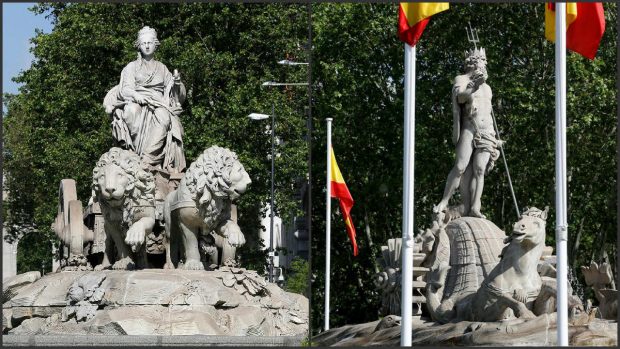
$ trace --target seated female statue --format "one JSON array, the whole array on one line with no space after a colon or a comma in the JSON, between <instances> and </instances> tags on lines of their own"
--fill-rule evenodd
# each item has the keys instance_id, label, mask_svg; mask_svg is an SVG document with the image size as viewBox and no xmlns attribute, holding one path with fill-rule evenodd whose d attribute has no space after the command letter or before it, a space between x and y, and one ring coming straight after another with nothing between
<instances>
[{"instance_id":1,"label":"seated female statue","mask_svg":"<svg viewBox=\"0 0 620 349\"><path fill-rule=\"evenodd\" d=\"M180 79L180 75L176 69L172 74L164 64L154 59L154 54L159 44L156 31L152 28L145 26L139 31L137 39L134 44L138 51L138 58L127 65L121 72L120 83L109 91L105 98L103 103L107 113L112 116L113 137L118 145L126 149L132 150L140 156L143 162L156 169L160 169L170 173L179 173L183 171L186 165L183 149L183 130L179 117L182 110L181 105L185 99L186 93L185 88Z\"/></svg>"}]
</instances>

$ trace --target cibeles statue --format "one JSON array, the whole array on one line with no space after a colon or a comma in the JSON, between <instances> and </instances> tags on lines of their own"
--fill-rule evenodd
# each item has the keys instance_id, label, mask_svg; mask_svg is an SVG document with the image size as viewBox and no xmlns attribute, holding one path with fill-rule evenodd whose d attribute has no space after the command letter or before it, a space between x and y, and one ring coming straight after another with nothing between
<instances>
[{"instance_id":1,"label":"cibeles statue","mask_svg":"<svg viewBox=\"0 0 620 349\"><path fill-rule=\"evenodd\" d=\"M463 207L463 216L486 218L481 212L481 199L484 183L484 177L493 167L500 154L498 148L501 144L496 137L492 115L492 90L486 82L488 76L486 66L486 56L484 48L477 48L466 52L465 67L465 73L456 77L452 88L453 130L452 140L456 147L456 161L448 176L442 199L432 210L436 213L442 212L447 209L449 201L459 184Z\"/></svg>"},{"instance_id":2,"label":"cibeles statue","mask_svg":"<svg viewBox=\"0 0 620 349\"><path fill-rule=\"evenodd\" d=\"M187 167L183 149L183 129L179 118L186 95L186 90L176 69L172 74L165 65L154 58L154 54L160 43L155 29L145 26L139 31L134 44L138 52L138 58L130 63L122 70L119 83L109 91L104 100L105 111L112 116L112 131L115 142L121 147L136 152L143 162L156 169L160 169L170 173L180 173Z\"/></svg>"}]
</instances>

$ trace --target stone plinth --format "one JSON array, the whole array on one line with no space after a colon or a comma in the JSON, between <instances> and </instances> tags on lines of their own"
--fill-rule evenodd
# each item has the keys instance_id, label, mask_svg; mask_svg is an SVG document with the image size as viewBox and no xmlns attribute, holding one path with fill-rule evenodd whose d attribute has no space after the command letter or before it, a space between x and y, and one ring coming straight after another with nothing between
<instances>
[{"instance_id":1,"label":"stone plinth","mask_svg":"<svg viewBox=\"0 0 620 349\"><path fill-rule=\"evenodd\" d=\"M119 347L123 346L136 347L194 347L217 346L248 347L262 347L267 346L290 347L300 347L304 339L303 336L253 337L229 336L210 336L198 335L176 336L144 336L140 335L132 336L104 335L93 336L55 335L33 335L15 336L7 335L2 338L3 345L9 346L30 347L40 346L55 347L68 347L72 346L87 347Z\"/></svg>"},{"instance_id":2,"label":"stone plinth","mask_svg":"<svg viewBox=\"0 0 620 349\"><path fill-rule=\"evenodd\" d=\"M519 319L500 322L476 322L464 321L449 323L441 325L431 321L417 320L413 322L412 341L413 346L524 346L555 346L557 342L556 313L544 314L533 319L523 320ZM369 323L345 326L328 330L312 338L313 345L322 346L400 346L400 325L387 328L381 328L379 320ZM569 346L617 346L617 322L589 317L585 315L569 324Z\"/></svg>"},{"instance_id":3,"label":"stone plinth","mask_svg":"<svg viewBox=\"0 0 620 349\"><path fill-rule=\"evenodd\" d=\"M133 271L64 272L49 274L32 284L21 288L11 300L3 305L3 322L9 334L30 335L100 334L105 335L161 335L166 336L185 335L254 336L297 336L306 334L308 326L308 300L300 295L286 292L273 284L267 284L256 272L231 268L215 271L163 270L156 269Z\"/></svg>"}]
</instances>

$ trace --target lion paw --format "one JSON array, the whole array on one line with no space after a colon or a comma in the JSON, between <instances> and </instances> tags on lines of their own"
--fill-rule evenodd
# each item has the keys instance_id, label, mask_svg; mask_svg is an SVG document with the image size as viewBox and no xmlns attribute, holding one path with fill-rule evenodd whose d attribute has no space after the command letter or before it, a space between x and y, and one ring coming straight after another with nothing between
<instances>
[{"instance_id":1,"label":"lion paw","mask_svg":"<svg viewBox=\"0 0 620 349\"><path fill-rule=\"evenodd\" d=\"M234 247L239 247L244 245L246 241L243 233L234 231L229 234L227 240L230 245Z\"/></svg>"},{"instance_id":2,"label":"lion paw","mask_svg":"<svg viewBox=\"0 0 620 349\"><path fill-rule=\"evenodd\" d=\"M139 221L130 226L126 234L125 243L131 247L133 252L136 252L145 241L146 234L143 226L140 221Z\"/></svg>"},{"instance_id":3,"label":"lion paw","mask_svg":"<svg viewBox=\"0 0 620 349\"><path fill-rule=\"evenodd\" d=\"M168 262L164 264L163 269L175 269L174 264L172 262Z\"/></svg>"},{"instance_id":4,"label":"lion paw","mask_svg":"<svg viewBox=\"0 0 620 349\"><path fill-rule=\"evenodd\" d=\"M204 270L204 266L202 262L198 260L187 260L183 266L183 269L188 270Z\"/></svg>"},{"instance_id":5,"label":"lion paw","mask_svg":"<svg viewBox=\"0 0 620 349\"><path fill-rule=\"evenodd\" d=\"M240 247L246 243L245 237L240 228L236 223L230 221L223 226L221 230L223 236L227 238L227 242L234 247Z\"/></svg>"},{"instance_id":6,"label":"lion paw","mask_svg":"<svg viewBox=\"0 0 620 349\"><path fill-rule=\"evenodd\" d=\"M135 264L133 260L129 257L126 257L122 259L114 263L114 264L111 269L118 270L134 270L135 268Z\"/></svg>"},{"instance_id":7,"label":"lion paw","mask_svg":"<svg viewBox=\"0 0 620 349\"><path fill-rule=\"evenodd\" d=\"M106 263L107 264L102 263L94 267L94 271L101 271L105 269L109 269L111 265L112 264Z\"/></svg>"}]
</instances>

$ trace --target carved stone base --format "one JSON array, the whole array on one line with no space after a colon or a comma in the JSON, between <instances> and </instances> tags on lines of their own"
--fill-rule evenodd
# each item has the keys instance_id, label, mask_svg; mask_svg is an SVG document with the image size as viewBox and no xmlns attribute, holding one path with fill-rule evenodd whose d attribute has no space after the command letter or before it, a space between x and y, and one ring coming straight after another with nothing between
<instances>
[{"instance_id":1,"label":"carved stone base","mask_svg":"<svg viewBox=\"0 0 620 349\"><path fill-rule=\"evenodd\" d=\"M64 272L49 274L29 285L20 288L15 296L3 305L3 332L8 334L33 335L91 334L96 335L126 334L131 335L213 335L236 336L293 336L306 334L308 326L308 301L304 296L286 292L273 284L268 284L255 272L239 268L222 268L216 271L168 270L151 269L136 271L122 271Z\"/></svg>"},{"instance_id":2,"label":"carved stone base","mask_svg":"<svg viewBox=\"0 0 620 349\"><path fill-rule=\"evenodd\" d=\"M545 314L533 319L525 320L520 319L502 322L490 322L486 323L465 321L450 323L442 325L429 321L414 321L412 327L412 345L451 346L455 345L464 346L555 346L557 342L556 314ZM389 328L377 329L379 321L369 323L352 325L332 329L312 338L313 345L324 346L400 346L400 324ZM583 318L578 319L569 325L569 346L617 346L617 322L588 317L585 313Z\"/></svg>"}]
</instances>

